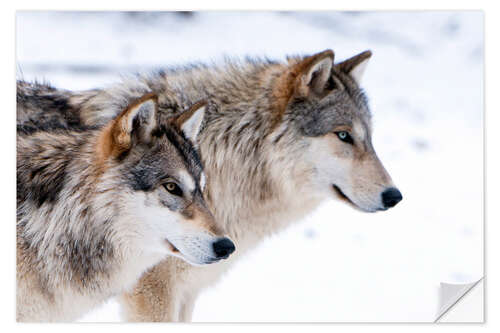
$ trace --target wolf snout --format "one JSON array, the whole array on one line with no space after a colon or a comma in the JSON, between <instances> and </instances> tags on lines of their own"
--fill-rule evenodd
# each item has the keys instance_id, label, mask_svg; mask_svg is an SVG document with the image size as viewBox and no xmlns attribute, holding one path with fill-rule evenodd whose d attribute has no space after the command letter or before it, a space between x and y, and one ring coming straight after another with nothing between
<instances>
[{"instance_id":1,"label":"wolf snout","mask_svg":"<svg viewBox=\"0 0 500 333\"><path fill-rule=\"evenodd\" d=\"M393 207L399 203L402 199L403 198L401 192L396 188L392 187L387 189L381 194L382 198L382 202L385 208L389 208Z\"/></svg>"},{"instance_id":2,"label":"wolf snout","mask_svg":"<svg viewBox=\"0 0 500 333\"><path fill-rule=\"evenodd\" d=\"M225 237L218 240L213 243L213 249L217 259L226 259L231 254L235 251L235 246L233 242L228 238Z\"/></svg>"}]
</instances>

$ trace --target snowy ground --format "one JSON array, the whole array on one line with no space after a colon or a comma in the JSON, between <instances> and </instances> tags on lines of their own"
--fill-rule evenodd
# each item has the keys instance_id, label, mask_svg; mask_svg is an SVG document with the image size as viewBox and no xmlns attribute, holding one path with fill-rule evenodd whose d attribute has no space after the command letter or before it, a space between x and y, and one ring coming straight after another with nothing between
<instances>
[{"instance_id":1,"label":"snowy ground","mask_svg":"<svg viewBox=\"0 0 500 333\"><path fill-rule=\"evenodd\" d=\"M261 55L281 59L287 54L312 53L332 48L339 60L369 48L375 53L365 76L365 85L374 116L374 147L404 196L403 202L394 209L384 213L362 214L335 202L327 202L311 216L282 233L263 242L261 246L242 260L213 288L202 294L195 307L193 321L433 321L436 315L439 282L464 283L479 279L483 274L483 17L481 12L313 12L295 13L273 12L209 12L186 15L166 13L37 13L19 12L17 16L17 71L26 79L45 79L57 86L69 89L86 89L115 82L121 73L198 60L220 59L225 55ZM118 304L114 300L84 317L83 321L120 321Z\"/></svg>"}]
</instances>

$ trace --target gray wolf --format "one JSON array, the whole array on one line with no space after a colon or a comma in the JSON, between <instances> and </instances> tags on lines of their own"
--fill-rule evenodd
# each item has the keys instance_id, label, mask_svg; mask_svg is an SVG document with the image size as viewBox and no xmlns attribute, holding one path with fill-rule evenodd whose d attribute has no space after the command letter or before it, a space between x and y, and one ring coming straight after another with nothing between
<instances>
[{"instance_id":1,"label":"gray wolf","mask_svg":"<svg viewBox=\"0 0 500 333\"><path fill-rule=\"evenodd\" d=\"M75 128L51 121L38 128L34 123L18 126L17 150L17 321L67 321L75 319L110 297L130 289L145 271L169 255L179 257L192 264L202 265L215 262L227 257L235 247L230 240L220 236L221 232L203 198L204 174L198 153L191 141L195 142L204 117L205 104L200 103L168 123L159 124L157 120L157 96L149 93L131 104L103 128Z\"/></svg>"},{"instance_id":2,"label":"gray wolf","mask_svg":"<svg viewBox=\"0 0 500 333\"><path fill-rule=\"evenodd\" d=\"M62 100L64 105L61 115L68 115L85 125L99 126L115 116L117 110L131 99L150 91L158 93L160 113L166 118L202 99L211 100L211 106L207 112L207 120L200 134L199 146L207 177L206 198L220 228L235 241L237 249L229 260L205 267L190 267L176 258L168 258L148 271L132 291L120 297L126 319L132 321L189 321L197 295L216 281L236 259L254 247L266 236L278 232L308 214L324 200L330 198L338 199L356 209L366 212L384 211L400 203L402 196L377 156L371 141L372 127L369 106L360 84L364 72L372 52L366 51L338 63L334 63L334 51L328 50L310 56L293 56L284 61L261 59L248 59L240 61L229 61L222 65L209 65L199 64L162 70L152 74L133 77L109 88L78 92L56 91L48 92L45 101ZM34 105L24 108L21 113L40 116Z\"/></svg>"}]
</instances>

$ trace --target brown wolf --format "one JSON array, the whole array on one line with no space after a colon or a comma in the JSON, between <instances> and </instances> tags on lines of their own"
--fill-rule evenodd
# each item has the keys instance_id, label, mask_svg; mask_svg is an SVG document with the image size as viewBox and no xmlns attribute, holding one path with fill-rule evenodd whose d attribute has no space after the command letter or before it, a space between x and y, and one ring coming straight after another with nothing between
<instances>
[{"instance_id":1,"label":"brown wolf","mask_svg":"<svg viewBox=\"0 0 500 333\"><path fill-rule=\"evenodd\" d=\"M197 65L167 69L151 75L140 75L109 88L75 93L60 91L47 92L42 100L49 104L57 99L65 105L60 113L67 116L65 122L74 119L85 125L101 125L116 115L116 111L131 99L150 91L158 93L161 113L167 118L200 99L209 99L211 104L207 111L207 120L200 134L200 152L207 176L206 198L220 228L234 240L237 250L230 260L206 267L191 267L175 258L168 258L144 275L134 290L121 298L127 320L137 321L189 321L196 298L200 291L214 283L236 258L252 248L265 237L284 228L309 213L325 198L337 198L362 211L371 212L385 210L396 205L402 198L377 156L371 142L371 116L365 95L359 85L371 53L367 51L334 65L334 51L327 50L311 56L291 57L285 62L255 59L229 62L220 66ZM24 102L20 116L40 117L36 104ZM21 97L28 101L31 92L21 90Z\"/></svg>"},{"instance_id":2,"label":"brown wolf","mask_svg":"<svg viewBox=\"0 0 500 333\"><path fill-rule=\"evenodd\" d=\"M130 289L144 272L170 254L197 265L212 263L227 257L234 247L229 239L217 236L221 231L216 224L202 197L203 173L198 153L189 140L195 140L203 118L205 106L200 104L168 123L158 125L156 96L149 94L130 105L116 118L100 129L87 128L71 129L55 125L49 130L26 125L18 127L17 156L17 321L72 321L110 297Z\"/></svg>"}]
</instances>

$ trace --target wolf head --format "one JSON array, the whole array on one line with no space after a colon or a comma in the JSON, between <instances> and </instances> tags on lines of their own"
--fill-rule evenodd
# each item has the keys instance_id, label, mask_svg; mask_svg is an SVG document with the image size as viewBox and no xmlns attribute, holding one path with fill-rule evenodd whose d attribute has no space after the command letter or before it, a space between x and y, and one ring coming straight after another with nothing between
<instances>
[{"instance_id":1,"label":"wolf head","mask_svg":"<svg viewBox=\"0 0 500 333\"><path fill-rule=\"evenodd\" d=\"M334 51L328 50L318 54L303 58L291 58L285 72L279 76L275 84L273 93L283 123L292 123L298 135L300 144L304 143L306 147L303 156L309 164L310 174L315 191L325 192L350 204L357 209L368 212L384 210L394 206L402 199L402 195L395 187L390 177L378 158L372 145L371 136L372 132L370 111L364 94L359 85L365 68L372 53L367 51L334 65Z\"/></svg>"},{"instance_id":2,"label":"wolf head","mask_svg":"<svg viewBox=\"0 0 500 333\"><path fill-rule=\"evenodd\" d=\"M207 264L226 258L234 251L234 245L230 239L219 236L213 216L206 206L202 193L205 181L201 163L194 145L204 117L205 104L199 103L183 114L160 126L157 120L157 97L149 93L132 104L107 125L100 133L96 148L97 162L103 171L102 179L108 179L107 186L114 183L114 192L119 191L120 210L118 214L121 231L142 243L141 248L152 252L177 256L193 264Z\"/></svg>"}]
</instances>

